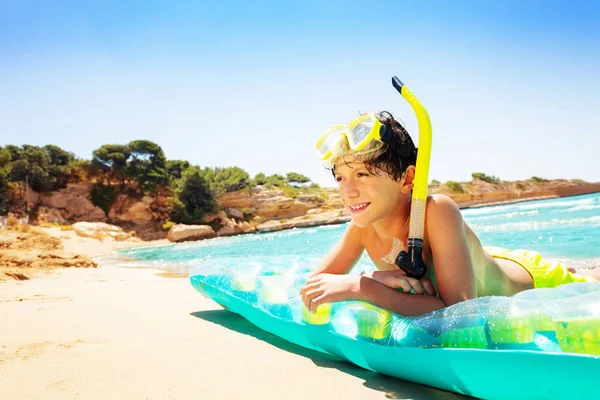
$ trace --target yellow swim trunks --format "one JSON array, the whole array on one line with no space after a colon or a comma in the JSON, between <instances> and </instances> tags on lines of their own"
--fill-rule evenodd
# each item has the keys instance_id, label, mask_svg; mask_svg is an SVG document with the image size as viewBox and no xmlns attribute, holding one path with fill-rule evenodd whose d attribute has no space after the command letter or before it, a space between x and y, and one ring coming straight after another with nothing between
<instances>
[{"instance_id":1,"label":"yellow swim trunks","mask_svg":"<svg viewBox=\"0 0 600 400\"><path fill-rule=\"evenodd\" d=\"M483 247L494 258L510 260L515 262L520 265L529 272L533 279L535 288L552 288L564 284L578 282L598 282L594 278L569 272L567 268L558 262L554 261L544 260L538 252L522 249L511 251L506 249L495 247Z\"/></svg>"}]
</instances>

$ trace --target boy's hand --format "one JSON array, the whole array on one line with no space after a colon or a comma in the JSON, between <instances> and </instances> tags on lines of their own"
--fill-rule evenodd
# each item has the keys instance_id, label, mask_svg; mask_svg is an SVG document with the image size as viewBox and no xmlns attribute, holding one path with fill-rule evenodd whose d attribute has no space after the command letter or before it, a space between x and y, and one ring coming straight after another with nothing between
<instances>
[{"instance_id":1,"label":"boy's hand","mask_svg":"<svg viewBox=\"0 0 600 400\"><path fill-rule=\"evenodd\" d=\"M363 276L376 280L376 281L394 289L399 289L407 293L414 289L416 294L427 294L431 296L437 296L437 291L429 278L425 277L418 279L406 276L405 272L401 270L395 270L393 271L375 271L363 274Z\"/></svg>"},{"instance_id":2,"label":"boy's hand","mask_svg":"<svg viewBox=\"0 0 600 400\"><path fill-rule=\"evenodd\" d=\"M300 293L303 302L308 310L313 312L320 304L336 302L352 299L358 291L360 276L352 275L326 274L320 274L307 280L301 289Z\"/></svg>"}]
</instances>

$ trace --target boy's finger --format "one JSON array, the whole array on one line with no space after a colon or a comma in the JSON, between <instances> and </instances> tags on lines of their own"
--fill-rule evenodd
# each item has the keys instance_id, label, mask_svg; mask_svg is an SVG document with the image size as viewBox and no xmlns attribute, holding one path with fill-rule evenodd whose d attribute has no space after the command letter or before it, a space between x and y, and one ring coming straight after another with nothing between
<instances>
[{"instance_id":1,"label":"boy's finger","mask_svg":"<svg viewBox=\"0 0 600 400\"><path fill-rule=\"evenodd\" d=\"M413 290L414 288L415 293L420 294L424 294L425 292L425 290L421 283L418 279L412 278L406 278L410 284L412 288Z\"/></svg>"},{"instance_id":2,"label":"boy's finger","mask_svg":"<svg viewBox=\"0 0 600 400\"><path fill-rule=\"evenodd\" d=\"M427 294L431 296L435 296L437 295L437 291L434 286L432 282L427 278L423 278L421 281L421 283Z\"/></svg>"},{"instance_id":3,"label":"boy's finger","mask_svg":"<svg viewBox=\"0 0 600 400\"><path fill-rule=\"evenodd\" d=\"M316 312L317 307L322 304L325 296L326 295L322 294L312 299L311 300L308 307L307 307L309 311L313 313Z\"/></svg>"},{"instance_id":4,"label":"boy's finger","mask_svg":"<svg viewBox=\"0 0 600 400\"><path fill-rule=\"evenodd\" d=\"M304 303L307 309L311 310L309 309L313 306L310 304L314 303L315 298L320 297L318 296L322 295L323 291L319 289L311 289L313 290L308 290L304 293L303 300Z\"/></svg>"},{"instance_id":5,"label":"boy's finger","mask_svg":"<svg viewBox=\"0 0 600 400\"><path fill-rule=\"evenodd\" d=\"M390 287L398 289L400 289L404 292L410 292L411 288L411 286L409 282L404 278L398 277L394 277L394 278L390 280Z\"/></svg>"}]
</instances>

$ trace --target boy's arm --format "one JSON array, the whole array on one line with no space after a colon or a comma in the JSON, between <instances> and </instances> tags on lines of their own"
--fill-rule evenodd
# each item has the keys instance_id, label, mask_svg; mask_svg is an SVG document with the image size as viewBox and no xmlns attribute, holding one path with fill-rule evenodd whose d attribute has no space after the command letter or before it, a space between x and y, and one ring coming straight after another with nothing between
<instances>
[{"instance_id":1,"label":"boy's arm","mask_svg":"<svg viewBox=\"0 0 600 400\"><path fill-rule=\"evenodd\" d=\"M410 316L421 315L476 297L476 283L470 254L464 229L464 222L459 209L451 199L445 196L435 196L428 201L427 208L427 215L425 236L431 248L438 289L439 297L415 295L398 291L387 286L367 276L362 276L347 285L349 291L340 298L348 300L363 300L401 315ZM321 296L311 303L311 308L315 309L319 304L328 302L328 296Z\"/></svg>"},{"instance_id":2,"label":"boy's arm","mask_svg":"<svg viewBox=\"0 0 600 400\"><path fill-rule=\"evenodd\" d=\"M402 315L408 316L421 315L476 297L476 283L470 254L464 229L464 222L459 209L451 199L445 196L434 196L427 202L427 215L425 236L431 248L439 297L416 295L401 292L376 281L368 276L350 276L342 277L325 274L312 278L303 290L303 299L311 311L321 304L344 300L363 300ZM323 263L324 270L313 274L317 275L324 272L332 273L340 264L329 264ZM352 265L348 265L344 271L336 273L347 272ZM359 258L359 253L354 262ZM337 250L343 251L343 247Z\"/></svg>"},{"instance_id":3,"label":"boy's arm","mask_svg":"<svg viewBox=\"0 0 600 400\"><path fill-rule=\"evenodd\" d=\"M362 242L361 231L351 221L348 227L341 239L332 249L323 260L317 269L310 276L314 276L325 273L338 274L345 274L352 268L361 256L364 250L364 246Z\"/></svg>"},{"instance_id":4,"label":"boy's arm","mask_svg":"<svg viewBox=\"0 0 600 400\"><path fill-rule=\"evenodd\" d=\"M356 275L346 275L349 271L359 259L364 250L360 229L351 222L341 239L333 249L329 252L320 265L311 275L300 290L300 294L305 305L311 311L315 309L317 304L326 298L330 303L347 299L347 296L357 291L353 289L356 285L360 276ZM318 298L319 301L313 301Z\"/></svg>"},{"instance_id":5,"label":"boy's arm","mask_svg":"<svg viewBox=\"0 0 600 400\"><path fill-rule=\"evenodd\" d=\"M465 232L465 224L461 213L455 202L446 196L440 195L435 195L427 202L425 235L430 245L439 296L447 306L476 297L477 293L475 276L470 252Z\"/></svg>"},{"instance_id":6,"label":"boy's arm","mask_svg":"<svg viewBox=\"0 0 600 400\"><path fill-rule=\"evenodd\" d=\"M370 278L364 276L360 278L355 296L351 296L358 300L362 300L383 308L403 316L417 316L432 312L447 306L442 299L434 296L416 295L408 293L404 293L389 287Z\"/></svg>"}]
</instances>

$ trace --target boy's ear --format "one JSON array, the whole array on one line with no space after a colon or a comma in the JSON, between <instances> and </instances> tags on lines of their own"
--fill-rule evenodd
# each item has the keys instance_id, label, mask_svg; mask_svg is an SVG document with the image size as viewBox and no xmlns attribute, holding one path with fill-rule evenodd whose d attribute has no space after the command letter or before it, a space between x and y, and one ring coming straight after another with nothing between
<instances>
[{"instance_id":1,"label":"boy's ear","mask_svg":"<svg viewBox=\"0 0 600 400\"><path fill-rule=\"evenodd\" d=\"M411 165L405 170L401 190L403 194L408 194L413 189L414 185L415 171L416 171L415 166Z\"/></svg>"}]
</instances>

